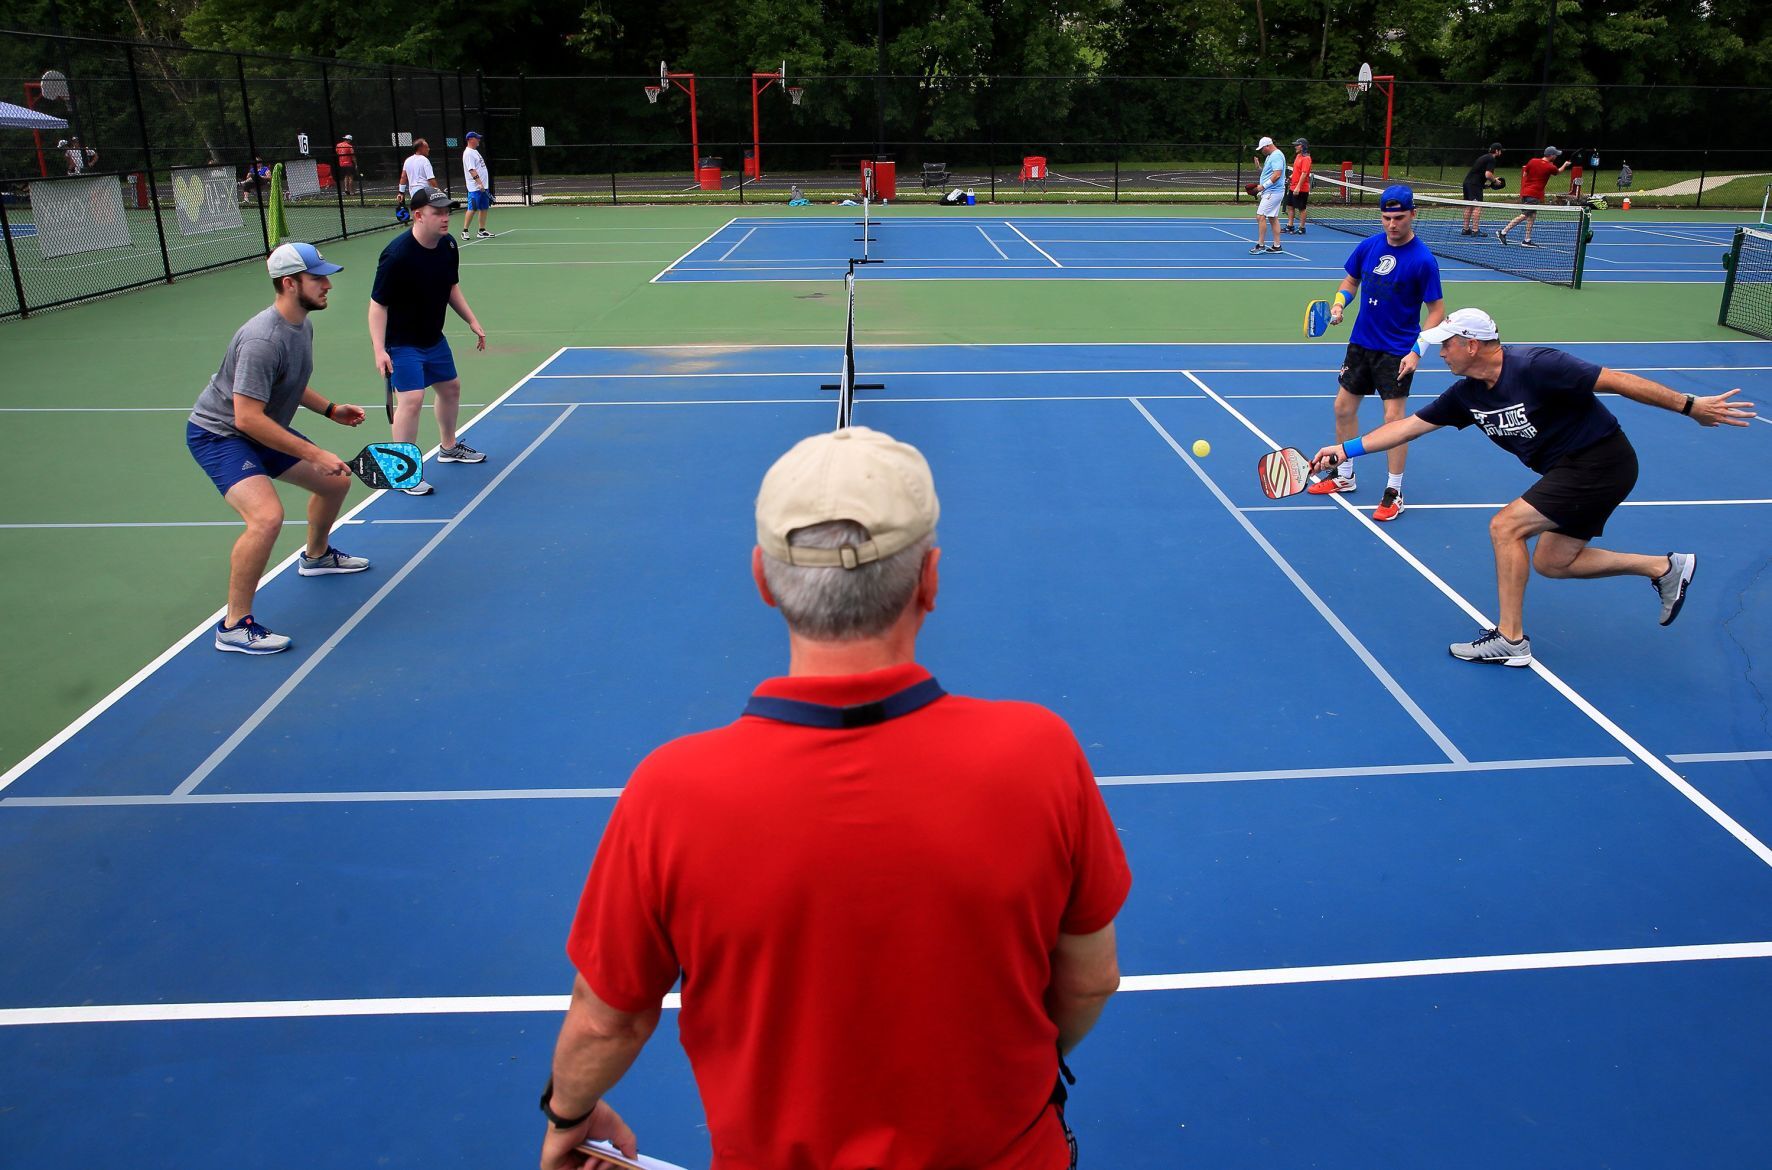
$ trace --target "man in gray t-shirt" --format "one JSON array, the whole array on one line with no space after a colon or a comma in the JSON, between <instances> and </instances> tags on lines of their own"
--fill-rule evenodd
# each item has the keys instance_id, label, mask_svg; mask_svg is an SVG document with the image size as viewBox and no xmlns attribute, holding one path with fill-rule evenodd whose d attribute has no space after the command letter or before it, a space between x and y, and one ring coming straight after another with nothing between
<instances>
[{"instance_id":1,"label":"man in gray t-shirt","mask_svg":"<svg viewBox=\"0 0 1772 1170\"><path fill-rule=\"evenodd\" d=\"M263 655L287 649L291 641L260 626L251 615L256 588L283 525L284 509L272 480L280 479L310 491L307 542L297 568L301 576L364 572L368 559L349 556L330 545L330 534L350 486L350 470L344 460L314 444L290 425L302 405L343 425L357 427L366 417L362 407L331 402L307 385L313 369L313 328L308 314L326 308L331 276L342 268L325 260L311 244L281 244L266 261L276 292L275 304L250 318L233 336L218 369L200 395L187 423L187 447L247 527L232 549L227 609L214 637L218 650Z\"/></svg>"}]
</instances>

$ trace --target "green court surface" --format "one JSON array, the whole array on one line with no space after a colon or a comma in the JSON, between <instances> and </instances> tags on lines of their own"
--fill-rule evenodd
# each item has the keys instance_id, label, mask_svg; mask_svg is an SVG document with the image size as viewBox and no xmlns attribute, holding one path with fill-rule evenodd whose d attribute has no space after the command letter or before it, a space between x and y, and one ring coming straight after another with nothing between
<instances>
[{"instance_id":1,"label":"green court surface","mask_svg":"<svg viewBox=\"0 0 1772 1170\"><path fill-rule=\"evenodd\" d=\"M270 301L269 281L257 264L242 265L0 325L0 359L7 373L0 397L10 443L0 474L0 599L5 613L0 673L13 682L8 716L0 733L0 770L15 764L203 621L222 603L235 518L184 450L185 416L239 324ZM836 345L842 334L844 301L835 282L652 284L649 280L735 215L850 216L853 209L752 207L546 207L495 210L491 226L506 234L463 251L463 289L490 336L486 354L472 352L472 336L452 315L449 328L469 404L487 404L563 346L803 343ZM858 321L859 343L1296 341L1300 306L1307 295L1329 295L1318 283L1173 280L1126 282L931 281L870 283ZM1535 340L1680 340L1739 337L1715 325L1719 288L1708 284L1593 284L1579 292L1513 281L1448 290L1451 307L1478 301L1516 335ZM317 327L315 386L329 396L371 408L370 422L353 433L306 414L296 424L325 446L346 456L386 431L364 322L376 257L390 236L380 233L325 247L344 266ZM1127 208L1047 207L1006 214L1126 216ZM1151 217L1236 214L1221 207L1140 209ZM1739 222L1742 214L1657 213L1694 222ZM294 550L302 528L289 524L275 556ZM303 516L301 493L288 493L291 517ZM420 443L436 441L428 411ZM349 527L336 542L350 549Z\"/></svg>"}]
</instances>

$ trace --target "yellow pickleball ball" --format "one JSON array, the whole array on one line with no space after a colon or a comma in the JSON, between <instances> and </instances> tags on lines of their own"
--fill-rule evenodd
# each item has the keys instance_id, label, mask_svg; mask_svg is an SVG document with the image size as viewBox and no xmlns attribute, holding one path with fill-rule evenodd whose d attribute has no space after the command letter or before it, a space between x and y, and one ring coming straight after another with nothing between
<instances>
[{"instance_id":1,"label":"yellow pickleball ball","mask_svg":"<svg viewBox=\"0 0 1772 1170\"><path fill-rule=\"evenodd\" d=\"M1203 458L1209 456L1211 449L1210 445L1205 439L1196 439L1192 445L1192 452L1197 457Z\"/></svg>"}]
</instances>

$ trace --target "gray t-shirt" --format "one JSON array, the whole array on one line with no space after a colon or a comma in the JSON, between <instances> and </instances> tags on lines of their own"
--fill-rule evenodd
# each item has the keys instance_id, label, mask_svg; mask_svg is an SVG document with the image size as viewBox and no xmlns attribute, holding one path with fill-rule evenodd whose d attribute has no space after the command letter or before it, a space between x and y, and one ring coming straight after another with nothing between
<instances>
[{"instance_id":1,"label":"gray t-shirt","mask_svg":"<svg viewBox=\"0 0 1772 1170\"><path fill-rule=\"evenodd\" d=\"M232 436L242 434L235 425L233 399L236 394L266 402L265 415L288 428L300 404L313 370L313 329L310 320L292 327L272 305L247 321L233 336L218 370L201 393L188 420L215 435Z\"/></svg>"}]
</instances>

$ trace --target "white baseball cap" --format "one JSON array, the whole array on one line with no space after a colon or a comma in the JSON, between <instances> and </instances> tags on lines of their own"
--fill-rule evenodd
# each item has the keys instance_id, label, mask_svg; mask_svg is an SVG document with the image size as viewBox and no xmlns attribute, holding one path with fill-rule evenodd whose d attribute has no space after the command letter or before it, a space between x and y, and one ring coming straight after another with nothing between
<instances>
[{"instance_id":1,"label":"white baseball cap","mask_svg":"<svg viewBox=\"0 0 1772 1170\"><path fill-rule=\"evenodd\" d=\"M764 477L756 502L757 542L767 556L793 565L853 568L894 555L934 532L940 514L931 470L922 454L914 447L868 427L849 427L803 439L777 460ZM789 538L793 531L836 520L849 520L866 528L869 538L861 544L834 548L791 547Z\"/></svg>"},{"instance_id":2,"label":"white baseball cap","mask_svg":"<svg viewBox=\"0 0 1772 1170\"><path fill-rule=\"evenodd\" d=\"M326 260L312 244L303 242L284 243L271 252L267 259L267 270L274 279L304 273L317 276L329 276L343 270L341 266Z\"/></svg>"},{"instance_id":3,"label":"white baseball cap","mask_svg":"<svg viewBox=\"0 0 1772 1170\"><path fill-rule=\"evenodd\" d=\"M1274 140L1270 137L1263 136L1257 144L1258 149L1269 147L1275 145Z\"/></svg>"},{"instance_id":4,"label":"white baseball cap","mask_svg":"<svg viewBox=\"0 0 1772 1170\"><path fill-rule=\"evenodd\" d=\"M1459 337L1477 340L1499 340L1498 328L1493 318L1480 309L1472 307L1457 310L1450 314L1439 324L1422 332L1421 340L1430 344L1439 344L1453 337Z\"/></svg>"}]
</instances>

